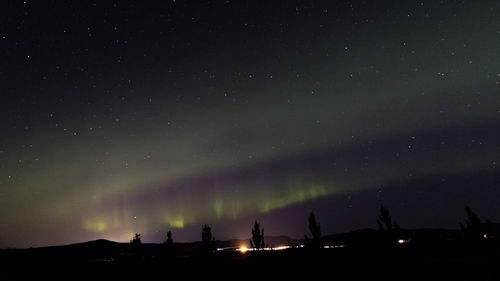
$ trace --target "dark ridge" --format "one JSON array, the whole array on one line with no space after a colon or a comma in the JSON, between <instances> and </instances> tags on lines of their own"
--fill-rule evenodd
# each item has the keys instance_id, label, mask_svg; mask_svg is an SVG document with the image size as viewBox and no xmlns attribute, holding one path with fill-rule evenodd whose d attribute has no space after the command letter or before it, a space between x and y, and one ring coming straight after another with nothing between
<instances>
[{"instance_id":1,"label":"dark ridge","mask_svg":"<svg viewBox=\"0 0 500 281\"><path fill-rule=\"evenodd\" d=\"M91 241L66 245L21 249L0 249L0 258L32 259L74 260L86 261L93 260L110 260L125 256L130 252L130 243L122 243L101 239ZM400 239L411 241L412 247L426 249L458 247L461 242L462 231L445 229L400 229ZM379 231L367 228L339 234L326 235L322 237L322 245L327 246L341 246L351 248L371 248L377 246L382 235ZM308 244L304 239L297 239L286 236L265 236L265 242L268 247L287 246L298 246ZM174 243L176 256L193 256L199 254L202 242L197 241L186 243ZM152 258L161 256L163 244L159 243L142 243L143 256ZM248 239L233 239L224 241L216 241L216 248L235 249L243 246L250 247ZM481 225L482 230L489 233L490 238L500 237L500 224L488 222Z\"/></svg>"}]
</instances>

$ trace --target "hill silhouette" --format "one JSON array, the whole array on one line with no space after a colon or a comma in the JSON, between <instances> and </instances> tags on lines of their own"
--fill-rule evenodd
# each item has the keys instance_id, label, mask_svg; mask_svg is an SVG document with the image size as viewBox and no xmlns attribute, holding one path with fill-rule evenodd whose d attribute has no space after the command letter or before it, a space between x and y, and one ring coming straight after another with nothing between
<instances>
[{"instance_id":1,"label":"hill silhouette","mask_svg":"<svg viewBox=\"0 0 500 281\"><path fill-rule=\"evenodd\" d=\"M0 249L0 257L4 259L14 257L29 257L33 259L56 259L90 261L99 261L112 260L126 255L130 244L101 239L91 241L66 245L21 249ZM461 230L439 229L401 229L400 238L411 242L411 246L423 249L441 247L457 247L461 242L462 234ZM374 229L366 228L345 233L325 235L321 239L324 246L339 246L357 248L365 248L376 247L380 240L380 232ZM290 246L300 246L306 243L305 239L298 239L282 235L283 236L265 236L266 243L269 247ZM198 254L202 245L201 241L180 243L175 241L176 256L192 256ZM216 248L228 250L244 247L250 248L249 238L216 241ZM157 257L162 255L162 243L141 243L145 257ZM488 231L491 239L500 236L500 223L482 223L482 228Z\"/></svg>"},{"instance_id":2,"label":"hill silhouette","mask_svg":"<svg viewBox=\"0 0 500 281\"><path fill-rule=\"evenodd\" d=\"M217 247L226 249L209 256L201 254L202 242L175 243L175 257L162 257L162 243L141 243L141 257L130 258L130 243L120 243L102 239L68 245L23 249L0 249L0 263L3 267L2 276L8 280L33 279L41 277L58 277L65 278L69 276L90 279L98 276L103 279L130 278L144 279L155 278L160 274L170 277L178 276L183 278L215 276L219 279L234 279L234 276L243 276L256 268L268 278L288 279L302 277L307 278L324 277L325 272L330 278L349 279L383 278L387 280L451 279L456 280L493 280L500 275L500 270L497 265L500 261L500 246L497 238L500 231L500 223L482 223L481 228L488 231L488 238L483 239L472 248L464 239L464 231L441 229L401 229L400 237L404 244L395 244L390 248L381 242L381 231L372 229L361 229L350 232L323 236L321 241L324 248L313 250L306 247L299 247L281 251L259 251L242 253L234 250L241 246L248 246L248 239L235 239L223 241L216 241ZM305 239L296 239L285 236L266 236L265 241L269 246L296 245L303 245Z\"/></svg>"}]
</instances>

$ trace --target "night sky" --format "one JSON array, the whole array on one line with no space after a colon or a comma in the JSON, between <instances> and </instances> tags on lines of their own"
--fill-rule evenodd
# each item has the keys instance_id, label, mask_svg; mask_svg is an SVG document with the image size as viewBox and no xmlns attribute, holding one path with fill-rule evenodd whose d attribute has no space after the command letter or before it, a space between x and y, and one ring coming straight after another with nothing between
<instances>
[{"instance_id":1,"label":"night sky","mask_svg":"<svg viewBox=\"0 0 500 281\"><path fill-rule=\"evenodd\" d=\"M379 206L384 203L402 228L458 228L458 222L465 219L464 205L469 205L481 218L500 222L500 1L313 1L309 0L271 1L172 1L0 1L0 247L23 247L62 244L102 238L128 242L134 233L141 233L145 242L162 242L171 229L174 241L201 240L201 224L210 223L216 239L249 238L253 221L258 219L268 235L285 235L301 238L307 231L308 212L314 211L325 235L375 226Z\"/></svg>"}]
</instances>

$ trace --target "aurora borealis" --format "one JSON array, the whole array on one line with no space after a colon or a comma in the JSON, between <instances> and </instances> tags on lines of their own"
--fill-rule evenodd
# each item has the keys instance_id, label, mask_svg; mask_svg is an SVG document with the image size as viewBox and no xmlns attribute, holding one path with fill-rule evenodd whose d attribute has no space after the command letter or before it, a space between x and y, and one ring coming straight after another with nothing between
<instances>
[{"instance_id":1,"label":"aurora borealis","mask_svg":"<svg viewBox=\"0 0 500 281\"><path fill-rule=\"evenodd\" d=\"M176 241L200 240L201 224L209 223L217 239L248 238L253 220L260 220L268 235L304 236L308 212L315 211L325 234L375 226L375 218L380 202L388 206L402 227L457 227L466 203L490 221L500 220L500 178L497 166L500 154L500 2L492 1L175 1L140 2L134 1L5 1L0 4L0 247L23 247L69 243L101 238L127 242L137 231L149 242L162 242L170 229Z\"/></svg>"}]
</instances>

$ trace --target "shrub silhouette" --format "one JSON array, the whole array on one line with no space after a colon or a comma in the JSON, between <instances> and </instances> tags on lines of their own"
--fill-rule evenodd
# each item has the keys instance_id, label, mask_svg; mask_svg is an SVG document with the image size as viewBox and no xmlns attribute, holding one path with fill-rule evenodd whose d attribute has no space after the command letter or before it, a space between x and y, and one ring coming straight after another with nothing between
<instances>
[{"instance_id":1,"label":"shrub silhouette","mask_svg":"<svg viewBox=\"0 0 500 281\"><path fill-rule=\"evenodd\" d=\"M252 238L250 241L251 247L256 249L260 249L265 248L264 235L264 231L263 227L261 231L260 226L260 225L256 220L252 229Z\"/></svg>"},{"instance_id":2,"label":"shrub silhouette","mask_svg":"<svg viewBox=\"0 0 500 281\"><path fill-rule=\"evenodd\" d=\"M172 232L169 230L167 233L167 238L165 242L164 243L164 252L167 257L171 257L175 255L174 243L172 237Z\"/></svg>"},{"instance_id":3,"label":"shrub silhouette","mask_svg":"<svg viewBox=\"0 0 500 281\"><path fill-rule=\"evenodd\" d=\"M140 245L142 243L141 240L141 234L137 233L136 233L133 238L130 242L132 244L136 244Z\"/></svg>"},{"instance_id":4,"label":"shrub silhouette","mask_svg":"<svg viewBox=\"0 0 500 281\"><path fill-rule=\"evenodd\" d=\"M207 254L208 254L212 253L215 249L215 237L212 236L211 228L208 224L204 224L202 228L202 253Z\"/></svg>"},{"instance_id":5,"label":"shrub silhouette","mask_svg":"<svg viewBox=\"0 0 500 281\"><path fill-rule=\"evenodd\" d=\"M312 239L309 239L306 235L306 240L309 247L313 249L317 249L321 247L321 234L320 225L317 223L316 218L313 212L311 212L309 216L308 223L309 221L309 229L312 235Z\"/></svg>"},{"instance_id":6,"label":"shrub silhouette","mask_svg":"<svg viewBox=\"0 0 500 281\"><path fill-rule=\"evenodd\" d=\"M132 256L137 257L141 257L142 255L142 248L141 235L142 234L136 233L133 238L130 242L130 252Z\"/></svg>"}]
</instances>

